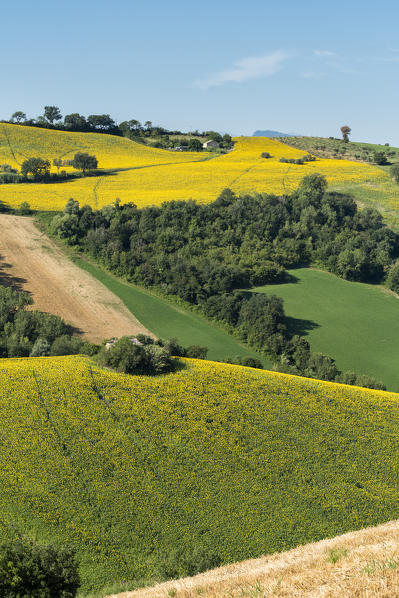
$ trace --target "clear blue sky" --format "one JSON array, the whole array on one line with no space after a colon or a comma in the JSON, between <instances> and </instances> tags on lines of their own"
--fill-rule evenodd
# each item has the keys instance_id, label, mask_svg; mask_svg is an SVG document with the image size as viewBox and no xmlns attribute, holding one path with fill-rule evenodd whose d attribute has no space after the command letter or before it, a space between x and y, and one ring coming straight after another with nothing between
<instances>
[{"instance_id":1,"label":"clear blue sky","mask_svg":"<svg viewBox=\"0 0 399 598\"><path fill-rule=\"evenodd\" d=\"M312 135L338 135L340 125L347 124L353 128L352 140L399 143L398 97L399 85L399 40L398 31L399 3L391 0L380 3L368 0L335 0L330 3L311 0L202 0L198 3L191 0L68 0L64 2L20 0L17 4L3 3L0 16L1 28L0 40L1 70L0 118L8 118L16 110L22 110L32 117L42 114L44 104L57 104L63 113L109 113L118 121L133 118L172 128L191 129L214 129L235 134L252 134L255 129L268 129Z\"/></svg>"}]
</instances>

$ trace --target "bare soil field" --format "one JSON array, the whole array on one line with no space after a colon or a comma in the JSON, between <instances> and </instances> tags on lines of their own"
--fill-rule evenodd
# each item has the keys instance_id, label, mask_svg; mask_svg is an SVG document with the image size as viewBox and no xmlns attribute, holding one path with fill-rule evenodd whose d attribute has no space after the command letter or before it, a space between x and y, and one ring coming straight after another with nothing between
<instances>
[{"instance_id":1,"label":"bare soil field","mask_svg":"<svg viewBox=\"0 0 399 598\"><path fill-rule=\"evenodd\" d=\"M108 598L195 598L202 596L208 598L265 598L273 597L298 598L399 598L399 521L394 521L376 527L348 533L338 537L299 547L286 552L230 565L188 578L167 582L150 588L109 596Z\"/></svg>"},{"instance_id":2,"label":"bare soil field","mask_svg":"<svg viewBox=\"0 0 399 598\"><path fill-rule=\"evenodd\" d=\"M43 233L35 225L31 218L0 214L0 280L1 284L29 292L34 300L33 308L61 316L68 323L74 326L79 334L88 341L99 342L106 338L141 333L150 334L130 312L122 302L103 285L89 274L78 267Z\"/></svg>"}]
</instances>

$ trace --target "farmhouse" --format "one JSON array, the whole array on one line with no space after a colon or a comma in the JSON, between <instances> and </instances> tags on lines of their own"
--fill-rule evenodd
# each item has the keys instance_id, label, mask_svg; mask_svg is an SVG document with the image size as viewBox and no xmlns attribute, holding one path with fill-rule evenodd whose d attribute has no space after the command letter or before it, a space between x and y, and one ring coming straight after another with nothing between
<instances>
[{"instance_id":1,"label":"farmhouse","mask_svg":"<svg viewBox=\"0 0 399 598\"><path fill-rule=\"evenodd\" d=\"M214 149L219 148L219 143L213 140L209 140L205 142L202 144L203 149Z\"/></svg>"}]
</instances>

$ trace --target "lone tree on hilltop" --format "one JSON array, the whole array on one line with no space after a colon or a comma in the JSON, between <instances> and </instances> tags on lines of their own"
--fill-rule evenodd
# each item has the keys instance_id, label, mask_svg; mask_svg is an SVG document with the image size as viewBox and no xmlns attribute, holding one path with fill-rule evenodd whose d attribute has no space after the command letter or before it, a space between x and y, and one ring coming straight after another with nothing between
<instances>
[{"instance_id":1,"label":"lone tree on hilltop","mask_svg":"<svg viewBox=\"0 0 399 598\"><path fill-rule=\"evenodd\" d=\"M11 119L14 122L21 123L19 122L26 121L26 117L27 118L25 113L21 111L17 111L12 114Z\"/></svg>"},{"instance_id":2,"label":"lone tree on hilltop","mask_svg":"<svg viewBox=\"0 0 399 598\"><path fill-rule=\"evenodd\" d=\"M345 142L349 142L349 136L351 132L351 128L349 126L345 125L340 128L342 135L343 141Z\"/></svg>"},{"instance_id":3,"label":"lone tree on hilltop","mask_svg":"<svg viewBox=\"0 0 399 598\"><path fill-rule=\"evenodd\" d=\"M35 181L44 180L49 174L50 172L50 164L49 160L45 160L39 157L33 157L26 160L22 163L21 169L21 173L25 178L30 173Z\"/></svg>"},{"instance_id":4,"label":"lone tree on hilltop","mask_svg":"<svg viewBox=\"0 0 399 598\"><path fill-rule=\"evenodd\" d=\"M88 153L79 153L81 152L75 154L72 165L75 169L82 170L83 174L88 170L96 169L98 164L97 158L93 155L89 155Z\"/></svg>"},{"instance_id":5,"label":"lone tree on hilltop","mask_svg":"<svg viewBox=\"0 0 399 598\"><path fill-rule=\"evenodd\" d=\"M58 107L56 106L45 106L44 109L44 117L52 126L54 122L59 120L63 117L62 116Z\"/></svg>"}]
</instances>

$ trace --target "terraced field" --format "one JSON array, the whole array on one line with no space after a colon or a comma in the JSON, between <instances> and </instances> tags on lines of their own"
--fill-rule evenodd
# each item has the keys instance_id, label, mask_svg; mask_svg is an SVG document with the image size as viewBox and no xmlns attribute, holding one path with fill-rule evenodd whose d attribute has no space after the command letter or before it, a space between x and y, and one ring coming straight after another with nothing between
<instances>
[{"instance_id":1,"label":"terraced field","mask_svg":"<svg viewBox=\"0 0 399 598\"><path fill-rule=\"evenodd\" d=\"M4 124L0 126L0 160L17 167L25 157L36 155L48 158L61 157L72 157L76 151L86 151L97 156L100 168L125 170L98 177L90 177L48 184L9 184L0 186L0 200L12 206L18 206L26 200L36 210L62 210L69 198L73 197L81 203L99 207L113 202L117 197L123 202L131 201L139 206L158 205L165 201L194 199L200 202L208 202L214 200L224 188L229 187L238 193L255 191L281 194L294 190L299 184L304 175L314 172L325 174L330 184L338 184L344 181L363 183L387 178L387 174L372 166L350 161L323 159L301 165L279 163L280 157L295 158L303 156L306 152L289 147L273 139L257 137L236 137L234 150L225 155L214 157L200 153L174 152L149 148L126 139L107 135L70 133L16 126ZM270 159L261 158L261 153L267 151L272 155Z\"/></svg>"},{"instance_id":2,"label":"terraced field","mask_svg":"<svg viewBox=\"0 0 399 598\"><path fill-rule=\"evenodd\" d=\"M173 374L155 377L126 376L99 369L87 358L74 356L55 358L0 359L0 473L0 540L19 530L40 540L56 539L76 547L81 565L84 592L126 580L130 589L159 578L166 555L181 550L186 560L176 560L177 576L184 575L187 560L197 564L195 554L216 554L223 563L251 558L393 519L398 513L399 406L398 395L356 388L224 364L185 360L186 367Z\"/></svg>"}]
</instances>

